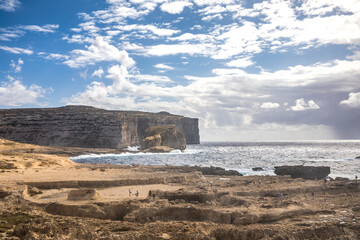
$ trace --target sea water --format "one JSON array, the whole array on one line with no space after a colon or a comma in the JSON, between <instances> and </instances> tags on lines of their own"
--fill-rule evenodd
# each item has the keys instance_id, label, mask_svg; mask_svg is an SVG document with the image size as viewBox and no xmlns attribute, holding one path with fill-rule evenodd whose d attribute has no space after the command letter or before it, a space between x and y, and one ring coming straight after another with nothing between
<instances>
[{"instance_id":1,"label":"sea water","mask_svg":"<svg viewBox=\"0 0 360 240\"><path fill-rule=\"evenodd\" d=\"M222 167L228 170L236 170L245 175L274 175L274 166L291 165L318 166L330 166L331 170L330 177L347 177L353 180L357 174L360 178L360 159L355 159L360 153L360 140L354 141L311 141L289 142L268 142L204 143L197 145L188 145L185 151L182 152L178 150L168 153L144 153L138 152L136 147L130 147L131 153L90 155L84 155L70 158L77 163L96 163L117 164L130 165L134 164L147 165L165 165L165 164L177 166L187 165L210 166ZM260 167L265 171L252 171L253 167Z\"/></svg>"}]
</instances>

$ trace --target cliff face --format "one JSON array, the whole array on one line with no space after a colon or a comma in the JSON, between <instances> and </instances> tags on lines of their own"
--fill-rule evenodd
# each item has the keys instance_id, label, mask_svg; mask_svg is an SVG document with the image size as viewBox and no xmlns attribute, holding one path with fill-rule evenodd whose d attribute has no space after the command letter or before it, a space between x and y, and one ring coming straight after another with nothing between
<instances>
[{"instance_id":1,"label":"cliff face","mask_svg":"<svg viewBox=\"0 0 360 240\"><path fill-rule=\"evenodd\" d=\"M0 110L0 137L3 138L20 142L49 146L82 147L120 148L132 145L140 145L142 139L145 131L148 127L163 124L174 124L179 131L183 132L186 138L187 144L199 144L199 138L198 119L184 117L163 112L159 113L153 113L129 111L112 111L84 106L68 106L57 108L19 109L12 109Z\"/></svg>"}]
</instances>

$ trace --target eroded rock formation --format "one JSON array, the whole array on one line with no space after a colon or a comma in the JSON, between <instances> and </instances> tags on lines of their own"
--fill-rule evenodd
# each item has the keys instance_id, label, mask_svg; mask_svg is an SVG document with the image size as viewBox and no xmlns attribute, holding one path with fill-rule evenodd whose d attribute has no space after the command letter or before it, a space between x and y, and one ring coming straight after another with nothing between
<instances>
[{"instance_id":1,"label":"eroded rock formation","mask_svg":"<svg viewBox=\"0 0 360 240\"><path fill-rule=\"evenodd\" d=\"M175 125L161 125L159 126L152 126L145 130L145 135L143 141L142 139L141 148L142 150L146 150L152 152L164 152L174 150L174 149L185 150L186 146L186 140L184 134L177 130Z\"/></svg>"},{"instance_id":2,"label":"eroded rock formation","mask_svg":"<svg viewBox=\"0 0 360 240\"><path fill-rule=\"evenodd\" d=\"M164 112L156 113L152 113L133 111L112 111L85 106L67 106L58 108L16 109L4 109L0 110L0 137L7 139L25 143L29 143L47 146L112 148L122 148L127 146L140 145L146 129L152 126L168 124L172 124L185 135L187 144L199 144L199 138L198 119L174 115Z\"/></svg>"}]
</instances>

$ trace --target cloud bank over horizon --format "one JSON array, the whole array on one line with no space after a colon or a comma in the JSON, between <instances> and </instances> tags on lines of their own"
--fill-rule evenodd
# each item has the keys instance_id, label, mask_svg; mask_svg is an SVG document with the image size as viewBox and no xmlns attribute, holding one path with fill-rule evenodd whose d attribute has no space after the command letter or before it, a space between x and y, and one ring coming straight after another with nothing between
<instances>
[{"instance_id":1,"label":"cloud bank over horizon","mask_svg":"<svg viewBox=\"0 0 360 240\"><path fill-rule=\"evenodd\" d=\"M117 110L166 111L176 114L199 118L202 141L290 140L321 139L360 139L360 36L360 4L357 0L332 1L301 0L297 1L285 0L244 1L232 0L215 1L209 0L179 0L175 1L159 0L108 0L87 8L82 8L83 0L76 3L65 1L74 11L62 12L74 18L71 22L44 15L40 20L35 8L24 1L1 1L0 8L5 13L0 19L0 41L1 61L5 67L0 69L0 107L25 106L58 106L66 104L79 104ZM40 2L41 7L57 8L56 3ZM20 21L20 9L29 15L26 22ZM22 96L12 98L14 91Z\"/></svg>"}]
</instances>

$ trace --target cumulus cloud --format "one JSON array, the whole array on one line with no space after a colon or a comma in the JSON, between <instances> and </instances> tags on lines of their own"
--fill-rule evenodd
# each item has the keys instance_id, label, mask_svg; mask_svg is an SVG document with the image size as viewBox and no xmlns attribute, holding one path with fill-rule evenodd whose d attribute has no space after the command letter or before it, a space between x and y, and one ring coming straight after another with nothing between
<instances>
[{"instance_id":1,"label":"cumulus cloud","mask_svg":"<svg viewBox=\"0 0 360 240\"><path fill-rule=\"evenodd\" d=\"M165 12L167 12L171 14L177 14L181 13L184 9L186 7L192 6L192 3L191 3L187 1L171 1L173 2L169 2L163 3L160 7L160 9Z\"/></svg>"},{"instance_id":2,"label":"cumulus cloud","mask_svg":"<svg viewBox=\"0 0 360 240\"><path fill-rule=\"evenodd\" d=\"M340 104L342 105L346 105L353 108L357 108L360 107L360 92L356 92L358 93L349 93L349 98L346 100L341 101Z\"/></svg>"},{"instance_id":3,"label":"cumulus cloud","mask_svg":"<svg viewBox=\"0 0 360 240\"><path fill-rule=\"evenodd\" d=\"M262 106L261 104L260 108L267 109L273 109L278 108L281 106L277 103L269 102L264 102L266 103L262 103Z\"/></svg>"},{"instance_id":4,"label":"cumulus cloud","mask_svg":"<svg viewBox=\"0 0 360 240\"><path fill-rule=\"evenodd\" d=\"M2 82L0 85L0 101L2 106L11 106L11 107L24 105L27 104L39 104L38 101L39 98L43 97L46 90L39 86L34 84L30 86L25 86L22 82L11 77L9 77L10 80L6 82Z\"/></svg>"},{"instance_id":5,"label":"cumulus cloud","mask_svg":"<svg viewBox=\"0 0 360 240\"><path fill-rule=\"evenodd\" d=\"M76 68L83 67L89 65L93 65L98 62L107 61L115 61L120 63L125 66L131 66L135 64L134 60L129 57L128 53L124 50L120 51L119 49L105 41L103 37L97 37L94 42L91 46L87 47L86 46L87 50L83 50L77 49L70 52L69 59L63 63L67 65L72 68Z\"/></svg>"},{"instance_id":6,"label":"cumulus cloud","mask_svg":"<svg viewBox=\"0 0 360 240\"><path fill-rule=\"evenodd\" d=\"M91 76L93 77L96 76L100 78L103 76L104 72L104 71L100 66L98 69L93 72Z\"/></svg>"},{"instance_id":7,"label":"cumulus cloud","mask_svg":"<svg viewBox=\"0 0 360 240\"><path fill-rule=\"evenodd\" d=\"M29 55L33 54L33 51L31 50L17 47L13 47L3 46L0 45L0 49L11 53L18 54L25 54Z\"/></svg>"},{"instance_id":8,"label":"cumulus cloud","mask_svg":"<svg viewBox=\"0 0 360 240\"><path fill-rule=\"evenodd\" d=\"M22 59L20 57L16 63L14 60L11 60L11 64L10 65L14 70L15 73L17 73L21 71L23 63L24 63Z\"/></svg>"},{"instance_id":9,"label":"cumulus cloud","mask_svg":"<svg viewBox=\"0 0 360 240\"><path fill-rule=\"evenodd\" d=\"M295 106L291 106L288 110L296 111L300 111L311 110L320 109L320 107L312 100L310 100L307 102L302 98L295 100Z\"/></svg>"},{"instance_id":10,"label":"cumulus cloud","mask_svg":"<svg viewBox=\"0 0 360 240\"><path fill-rule=\"evenodd\" d=\"M20 1L16 0L0 0L0 9L6 11L10 12L14 12L18 7L20 7L21 4Z\"/></svg>"},{"instance_id":11,"label":"cumulus cloud","mask_svg":"<svg viewBox=\"0 0 360 240\"><path fill-rule=\"evenodd\" d=\"M256 63L250 59L252 58L248 57L245 57L247 58L244 58L233 60L225 64L228 66L233 67L245 68L250 66Z\"/></svg>"}]
</instances>

